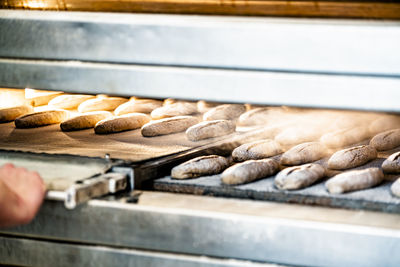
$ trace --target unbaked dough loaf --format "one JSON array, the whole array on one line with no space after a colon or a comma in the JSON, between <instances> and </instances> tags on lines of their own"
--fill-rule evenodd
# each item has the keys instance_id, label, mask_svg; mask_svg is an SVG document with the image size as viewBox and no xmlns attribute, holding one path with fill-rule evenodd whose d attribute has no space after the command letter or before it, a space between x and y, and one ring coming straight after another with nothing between
<instances>
[{"instance_id":1,"label":"unbaked dough loaf","mask_svg":"<svg viewBox=\"0 0 400 267\"><path fill-rule=\"evenodd\" d=\"M54 108L63 109L75 109L82 103L87 100L95 98L95 96L91 95L79 95L65 94L56 97L49 101L48 105Z\"/></svg>"},{"instance_id":2,"label":"unbaked dough loaf","mask_svg":"<svg viewBox=\"0 0 400 267\"><path fill-rule=\"evenodd\" d=\"M382 182L384 178L383 172L378 168L368 168L368 169L348 171L337 175L327 181L325 185L328 191L333 194L339 194L344 193L350 191L365 189L375 186Z\"/></svg>"},{"instance_id":3,"label":"unbaked dough loaf","mask_svg":"<svg viewBox=\"0 0 400 267\"><path fill-rule=\"evenodd\" d=\"M237 162L253 159L253 160L266 158L277 155L283 152L281 146L276 141L269 139L265 140L260 140L249 143L244 144L240 146L233 150L232 155L233 160Z\"/></svg>"},{"instance_id":4,"label":"unbaked dough loaf","mask_svg":"<svg viewBox=\"0 0 400 267\"><path fill-rule=\"evenodd\" d=\"M345 129L338 130L324 135L320 138L320 142L324 145L329 148L339 148L358 143L364 140L369 138L371 136L369 131L367 127L363 126L354 127Z\"/></svg>"},{"instance_id":5,"label":"unbaked dough loaf","mask_svg":"<svg viewBox=\"0 0 400 267\"><path fill-rule=\"evenodd\" d=\"M49 101L58 96L62 94L64 92L58 91L49 91L26 88L25 91L25 98L27 101L27 103L31 103L30 104L35 107L38 106L46 105L50 102Z\"/></svg>"},{"instance_id":6,"label":"unbaked dough loaf","mask_svg":"<svg viewBox=\"0 0 400 267\"><path fill-rule=\"evenodd\" d=\"M192 115L197 113L197 108L196 104L187 102L176 102L174 103L165 105L161 107L154 109L151 113L152 120L153 119L159 119L171 117L188 115Z\"/></svg>"},{"instance_id":7,"label":"unbaked dough loaf","mask_svg":"<svg viewBox=\"0 0 400 267\"><path fill-rule=\"evenodd\" d=\"M290 167L283 170L277 174L274 181L275 185L278 189L285 190L295 190L307 187L324 177L325 173L325 168L319 164L315 164L311 163L312 164L307 164L299 166Z\"/></svg>"},{"instance_id":8,"label":"unbaked dough loaf","mask_svg":"<svg viewBox=\"0 0 400 267\"><path fill-rule=\"evenodd\" d=\"M238 125L243 126L266 125L265 124L267 123L270 118L270 108L262 107L258 108L255 108L248 111L240 115L240 116L238 120Z\"/></svg>"},{"instance_id":9,"label":"unbaked dough loaf","mask_svg":"<svg viewBox=\"0 0 400 267\"><path fill-rule=\"evenodd\" d=\"M142 135L146 137L150 137L169 134L176 133L184 131L191 126L199 122L197 117L191 116L176 116L174 117L168 118L152 121L143 126L141 130Z\"/></svg>"},{"instance_id":10,"label":"unbaked dough loaf","mask_svg":"<svg viewBox=\"0 0 400 267\"><path fill-rule=\"evenodd\" d=\"M60 127L62 131L73 131L85 129L92 128L96 125L96 123L102 120L112 117L112 113L107 111L93 111L95 112L90 112L84 113L80 115L69 119L64 121L60 124Z\"/></svg>"},{"instance_id":11,"label":"unbaked dough loaf","mask_svg":"<svg viewBox=\"0 0 400 267\"><path fill-rule=\"evenodd\" d=\"M32 128L54 124L60 123L65 120L69 119L69 112L64 110L48 110L46 111L36 112L24 115L19 117L15 119L15 126L18 128Z\"/></svg>"},{"instance_id":12,"label":"unbaked dough loaf","mask_svg":"<svg viewBox=\"0 0 400 267\"><path fill-rule=\"evenodd\" d=\"M391 186L391 191L394 196L399 197L400 197L400 178L398 178Z\"/></svg>"},{"instance_id":13,"label":"unbaked dough loaf","mask_svg":"<svg viewBox=\"0 0 400 267\"><path fill-rule=\"evenodd\" d=\"M277 135L275 136L275 140L281 144L283 146L291 146L307 142L318 140L321 134L321 129L317 129L319 128L315 126L292 126L294 127L289 127L285 129Z\"/></svg>"},{"instance_id":14,"label":"unbaked dough loaf","mask_svg":"<svg viewBox=\"0 0 400 267\"><path fill-rule=\"evenodd\" d=\"M278 162L273 159L263 159L259 160L251 160L236 164L230 167L224 171L221 175L221 179L224 184L234 185L248 183L254 181L258 179L265 178L275 174L279 171L279 166Z\"/></svg>"},{"instance_id":15,"label":"unbaked dough loaf","mask_svg":"<svg viewBox=\"0 0 400 267\"><path fill-rule=\"evenodd\" d=\"M145 124L149 122L151 118L147 115L142 113L130 113L123 115L119 116L105 119L100 121L95 125L94 130L96 134L107 134L120 132L124 131L137 129L141 127Z\"/></svg>"},{"instance_id":16,"label":"unbaked dough loaf","mask_svg":"<svg viewBox=\"0 0 400 267\"><path fill-rule=\"evenodd\" d=\"M187 129L186 134L188 140L193 141L197 141L210 138L226 135L234 132L236 127L234 122L227 120L216 120L214 121L204 121L195 125L194 125Z\"/></svg>"},{"instance_id":17,"label":"unbaked dough loaf","mask_svg":"<svg viewBox=\"0 0 400 267\"><path fill-rule=\"evenodd\" d=\"M338 151L332 155L328 161L328 167L331 169L335 169L340 170L352 168L362 165L373 159L377 158L377 153L376 149L371 146L367 145L358 146Z\"/></svg>"},{"instance_id":18,"label":"unbaked dough loaf","mask_svg":"<svg viewBox=\"0 0 400 267\"><path fill-rule=\"evenodd\" d=\"M303 143L295 146L290 149L283 154L279 162L284 165L298 165L313 162L322 158L326 155L326 149L321 143L317 142L306 142L308 143Z\"/></svg>"},{"instance_id":19,"label":"unbaked dough loaf","mask_svg":"<svg viewBox=\"0 0 400 267\"><path fill-rule=\"evenodd\" d=\"M112 111L118 107L120 105L128 101L128 99L119 97L98 97L96 98L87 100L81 103L78 107L78 111L82 113L86 112L95 111Z\"/></svg>"},{"instance_id":20,"label":"unbaked dough loaf","mask_svg":"<svg viewBox=\"0 0 400 267\"><path fill-rule=\"evenodd\" d=\"M237 119L240 115L246 111L246 109L245 105L233 104L223 104L225 105L220 105L207 111L203 116L203 120L207 121L222 120L232 120Z\"/></svg>"},{"instance_id":21,"label":"unbaked dough loaf","mask_svg":"<svg viewBox=\"0 0 400 267\"><path fill-rule=\"evenodd\" d=\"M122 104L115 109L114 113L117 115L121 115L131 113L151 113L153 110L162 106L162 101L158 100L148 99L136 99L134 98L127 102Z\"/></svg>"},{"instance_id":22,"label":"unbaked dough loaf","mask_svg":"<svg viewBox=\"0 0 400 267\"><path fill-rule=\"evenodd\" d=\"M369 127L369 131L370 131L372 135L389 130L393 129L400 128L400 116L398 115L385 115L378 118L371 123Z\"/></svg>"},{"instance_id":23,"label":"unbaked dough loaf","mask_svg":"<svg viewBox=\"0 0 400 267\"><path fill-rule=\"evenodd\" d=\"M223 157L216 155L211 155L207 156L201 156L185 162L173 168L171 172L171 177L177 179L182 179L198 177L208 175L218 174L227 168L230 164L229 160Z\"/></svg>"},{"instance_id":24,"label":"unbaked dough loaf","mask_svg":"<svg viewBox=\"0 0 400 267\"><path fill-rule=\"evenodd\" d=\"M385 173L400 173L400 152L396 152L389 156L382 164L382 168Z\"/></svg>"},{"instance_id":25,"label":"unbaked dough loaf","mask_svg":"<svg viewBox=\"0 0 400 267\"><path fill-rule=\"evenodd\" d=\"M22 105L20 106L12 107L0 109L0 122L9 122L15 120L16 118L21 116L27 114L34 112L34 110L32 106L28 105Z\"/></svg>"},{"instance_id":26,"label":"unbaked dough loaf","mask_svg":"<svg viewBox=\"0 0 400 267\"><path fill-rule=\"evenodd\" d=\"M396 147L400 146L400 129L393 129L395 130L390 130L379 134L375 136L371 139L370 144L372 146L379 151L383 151L392 149Z\"/></svg>"}]
</instances>

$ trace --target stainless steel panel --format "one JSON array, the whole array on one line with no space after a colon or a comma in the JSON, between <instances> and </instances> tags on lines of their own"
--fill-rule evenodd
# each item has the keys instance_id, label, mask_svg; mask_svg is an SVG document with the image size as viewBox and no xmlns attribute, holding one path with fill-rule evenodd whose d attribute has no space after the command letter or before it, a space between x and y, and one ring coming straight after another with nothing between
<instances>
[{"instance_id":1,"label":"stainless steel panel","mask_svg":"<svg viewBox=\"0 0 400 267\"><path fill-rule=\"evenodd\" d=\"M0 10L0 57L92 61L126 63L242 69L297 71L303 72L364 74L372 75L400 75L400 54L398 50L400 43L400 23L383 21L294 19L264 18L242 18L207 16L123 14L72 12L57 12Z\"/></svg>"},{"instance_id":2,"label":"stainless steel panel","mask_svg":"<svg viewBox=\"0 0 400 267\"><path fill-rule=\"evenodd\" d=\"M399 229L307 220L299 220L244 214L238 212L221 212L150 206L100 200L90 200L88 204L67 212L60 203L46 201L37 218L30 224L1 232L5 233L58 240L82 242L96 244L203 255L309 266L397 266L400 261L400 233ZM250 201L242 204L251 209L258 203ZM375 218L379 221L380 215L376 214Z\"/></svg>"},{"instance_id":3,"label":"stainless steel panel","mask_svg":"<svg viewBox=\"0 0 400 267\"><path fill-rule=\"evenodd\" d=\"M398 102L400 98L400 78L306 74L231 70L225 70L132 65L89 63L70 61L47 61L0 59L0 86L41 88L79 92L148 96L164 98L208 99L216 101L260 103L275 105L290 105L310 107L344 108L400 112L400 106Z\"/></svg>"},{"instance_id":4,"label":"stainless steel panel","mask_svg":"<svg viewBox=\"0 0 400 267\"><path fill-rule=\"evenodd\" d=\"M195 256L139 250L123 248L116 248L101 246L93 246L44 241L18 238L8 236L0 236L0 264L50 267L91 266L95 267L112 266L133 266L148 267L152 266L175 267L198 267L202 266L209 267L278 267L278 265L272 264L267 264L238 260L213 258L202 256Z\"/></svg>"}]
</instances>

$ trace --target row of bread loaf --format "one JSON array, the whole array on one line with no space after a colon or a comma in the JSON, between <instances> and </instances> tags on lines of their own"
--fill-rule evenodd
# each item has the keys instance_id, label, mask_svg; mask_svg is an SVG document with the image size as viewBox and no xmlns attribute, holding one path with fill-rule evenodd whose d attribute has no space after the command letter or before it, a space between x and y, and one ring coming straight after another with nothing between
<instances>
[{"instance_id":1,"label":"row of bread loaf","mask_svg":"<svg viewBox=\"0 0 400 267\"><path fill-rule=\"evenodd\" d=\"M391 150L400 146L400 129L393 129L378 134L371 139L368 145L361 145L339 150L331 154L327 163L327 168L317 161L329 155L330 151L322 142L308 142L296 145L284 152L280 143L272 139L256 141L242 145L233 150L232 157L228 158L215 155L196 158L175 167L171 172L171 177L177 179L191 178L221 173L221 183L232 185L242 184L269 177L276 174L274 182L277 189L284 190L295 190L304 188L314 184L324 178L331 171L336 174L325 183L327 190L331 193L341 193L369 188L380 184L384 179L384 173L400 174L400 152L392 153L382 164L381 168L368 168L360 170L348 170L363 165L377 157L379 151ZM400 197L400 179L391 186L393 194ZM279 160L275 156L280 155Z\"/></svg>"}]
</instances>

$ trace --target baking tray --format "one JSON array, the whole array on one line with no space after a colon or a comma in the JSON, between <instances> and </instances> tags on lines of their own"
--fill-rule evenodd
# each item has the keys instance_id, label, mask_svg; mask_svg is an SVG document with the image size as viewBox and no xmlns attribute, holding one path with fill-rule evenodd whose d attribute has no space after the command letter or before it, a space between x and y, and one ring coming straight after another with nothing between
<instances>
[{"instance_id":1,"label":"baking tray","mask_svg":"<svg viewBox=\"0 0 400 267\"><path fill-rule=\"evenodd\" d=\"M329 194L324 185L327 178L305 189L290 191L282 191L275 188L274 183L275 176L271 176L251 183L235 186L231 186L222 184L220 175L215 175L183 180L173 179L169 176L154 180L153 189L160 191L201 195L208 195L222 197L240 198L281 202L344 208L370 210L392 213L400 213L400 199L391 195L390 186L399 175L385 175L385 181L380 185L370 189L335 195ZM384 153L379 153L378 158L362 166L352 169L363 169L371 167L380 167L382 163L390 154L400 150L400 147ZM315 162L326 166L328 157ZM340 172L336 171L330 171L327 176L332 176ZM279 160L279 156L274 158Z\"/></svg>"}]
</instances>

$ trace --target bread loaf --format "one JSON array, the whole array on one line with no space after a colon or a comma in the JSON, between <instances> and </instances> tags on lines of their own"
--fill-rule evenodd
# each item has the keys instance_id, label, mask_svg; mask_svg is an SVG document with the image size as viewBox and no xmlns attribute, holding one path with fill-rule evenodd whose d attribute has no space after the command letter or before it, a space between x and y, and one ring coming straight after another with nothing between
<instances>
[{"instance_id":1,"label":"bread loaf","mask_svg":"<svg viewBox=\"0 0 400 267\"><path fill-rule=\"evenodd\" d=\"M169 134L176 133L184 131L189 127L197 123L198 123L198 118L191 116L177 116L168 118L152 121L143 126L141 130L142 135L146 137L150 137Z\"/></svg>"},{"instance_id":2,"label":"bread loaf","mask_svg":"<svg viewBox=\"0 0 400 267\"><path fill-rule=\"evenodd\" d=\"M223 157L216 155L211 155L209 156L204 156L198 157L183 163L173 168L171 172L171 177L177 179L182 179L198 177L208 175L218 174L224 170L229 166L229 160Z\"/></svg>"},{"instance_id":3,"label":"bread loaf","mask_svg":"<svg viewBox=\"0 0 400 267\"><path fill-rule=\"evenodd\" d=\"M369 125L369 129L370 133L374 135L375 134L393 129L400 128L400 116L396 115L385 115L380 117L375 120Z\"/></svg>"},{"instance_id":4,"label":"bread loaf","mask_svg":"<svg viewBox=\"0 0 400 267\"><path fill-rule=\"evenodd\" d=\"M94 130L96 134L107 134L120 132L124 131L137 129L141 127L150 121L150 117L148 115L141 113L132 113L114 117L108 118L100 121L95 125Z\"/></svg>"},{"instance_id":5,"label":"bread loaf","mask_svg":"<svg viewBox=\"0 0 400 267\"><path fill-rule=\"evenodd\" d=\"M96 125L96 123L102 120L112 117L112 113L107 111L93 111L95 112L91 112L83 113L84 114L69 119L64 121L60 124L60 127L62 131L73 131L85 129L92 128Z\"/></svg>"},{"instance_id":6,"label":"bread loaf","mask_svg":"<svg viewBox=\"0 0 400 267\"><path fill-rule=\"evenodd\" d=\"M131 113L151 113L153 110L162 106L162 102L158 100L148 99L133 99L123 104L122 104L115 109L114 113L117 115L121 115Z\"/></svg>"},{"instance_id":7,"label":"bread loaf","mask_svg":"<svg viewBox=\"0 0 400 267\"><path fill-rule=\"evenodd\" d=\"M326 148L318 142L306 142L308 143L303 143L295 146L290 149L283 154L279 162L284 165L298 165L313 162L322 158L326 155Z\"/></svg>"},{"instance_id":8,"label":"bread loaf","mask_svg":"<svg viewBox=\"0 0 400 267\"><path fill-rule=\"evenodd\" d=\"M377 158L377 153L376 149L368 145L361 145L363 146L358 146L338 151L332 155L328 161L328 167L331 169L335 169L340 170L347 169L363 165L369 161Z\"/></svg>"},{"instance_id":9,"label":"bread loaf","mask_svg":"<svg viewBox=\"0 0 400 267\"><path fill-rule=\"evenodd\" d=\"M232 120L237 119L240 115L246 111L246 107L244 105L234 104L223 104L225 105L220 105L207 111L203 116L203 120L207 121L220 120Z\"/></svg>"},{"instance_id":10,"label":"bread loaf","mask_svg":"<svg viewBox=\"0 0 400 267\"><path fill-rule=\"evenodd\" d=\"M314 164L310 163L312 164L307 164L299 166L290 167L285 169L278 173L275 178L274 182L277 188L283 190L295 190L307 187L324 177L325 173L325 168L318 164Z\"/></svg>"},{"instance_id":11,"label":"bread loaf","mask_svg":"<svg viewBox=\"0 0 400 267\"><path fill-rule=\"evenodd\" d=\"M34 110L32 106L28 105L23 105L19 106L0 109L0 122L9 122L15 120L16 118L21 116L27 114L34 112Z\"/></svg>"},{"instance_id":12,"label":"bread loaf","mask_svg":"<svg viewBox=\"0 0 400 267\"><path fill-rule=\"evenodd\" d=\"M271 159L262 159L260 160L250 160L240 163L234 165L225 170L221 175L221 179L224 184L233 185L248 183L259 179L268 177L275 174L279 171L279 164L275 160Z\"/></svg>"},{"instance_id":13,"label":"bread loaf","mask_svg":"<svg viewBox=\"0 0 400 267\"><path fill-rule=\"evenodd\" d=\"M197 109L199 113L204 113L215 107L219 105L218 103L214 103L203 101L205 100L201 100L197 102Z\"/></svg>"},{"instance_id":14,"label":"bread loaf","mask_svg":"<svg viewBox=\"0 0 400 267\"><path fill-rule=\"evenodd\" d=\"M58 91L49 91L26 88L25 91L25 99L26 99L28 103L35 107L38 106L46 105L50 102L49 101L58 96L62 94L64 92Z\"/></svg>"},{"instance_id":15,"label":"bread loaf","mask_svg":"<svg viewBox=\"0 0 400 267\"><path fill-rule=\"evenodd\" d=\"M276 141L269 139L265 140L260 140L249 143L244 144L240 146L233 150L232 155L233 160L237 162L244 161L252 159L261 159L266 158L277 155L283 152L280 146Z\"/></svg>"},{"instance_id":16,"label":"bread loaf","mask_svg":"<svg viewBox=\"0 0 400 267\"><path fill-rule=\"evenodd\" d=\"M197 141L210 138L226 135L234 132L236 127L232 121L224 120L216 120L214 121L204 121L195 125L194 125L187 129L186 134L188 140L193 141Z\"/></svg>"},{"instance_id":17,"label":"bread loaf","mask_svg":"<svg viewBox=\"0 0 400 267\"><path fill-rule=\"evenodd\" d=\"M81 103L78 107L78 111L82 113L86 112L95 111L112 111L118 107L120 105L128 101L127 99L119 97L98 97L96 98L87 100Z\"/></svg>"},{"instance_id":18,"label":"bread loaf","mask_svg":"<svg viewBox=\"0 0 400 267\"><path fill-rule=\"evenodd\" d=\"M48 110L46 111L36 112L24 115L21 116L15 119L15 126L18 128L32 128L54 124L60 123L65 120L69 118L69 112L68 112L64 110Z\"/></svg>"},{"instance_id":19,"label":"bread loaf","mask_svg":"<svg viewBox=\"0 0 400 267\"><path fill-rule=\"evenodd\" d=\"M49 101L48 105L54 108L65 109L74 109L78 107L81 103L87 100L95 98L95 96L91 95L71 95L65 94L56 97Z\"/></svg>"},{"instance_id":20,"label":"bread loaf","mask_svg":"<svg viewBox=\"0 0 400 267\"><path fill-rule=\"evenodd\" d=\"M333 194L339 194L351 191L359 190L369 188L374 186L382 182L384 178L382 171L378 168L368 168L368 169L348 171L337 175L327 181L325 185L328 191Z\"/></svg>"},{"instance_id":21,"label":"bread loaf","mask_svg":"<svg viewBox=\"0 0 400 267\"><path fill-rule=\"evenodd\" d=\"M395 130L390 130L379 134L373 137L370 142L370 145L374 147L376 150L381 151L389 150L394 148L400 146L400 129L393 129Z\"/></svg>"},{"instance_id":22,"label":"bread loaf","mask_svg":"<svg viewBox=\"0 0 400 267\"><path fill-rule=\"evenodd\" d=\"M391 191L394 196L399 197L400 197L400 178L398 178L391 186Z\"/></svg>"},{"instance_id":23,"label":"bread loaf","mask_svg":"<svg viewBox=\"0 0 400 267\"><path fill-rule=\"evenodd\" d=\"M382 164L382 168L385 173L400 173L400 152L396 152L389 156Z\"/></svg>"},{"instance_id":24,"label":"bread loaf","mask_svg":"<svg viewBox=\"0 0 400 267\"><path fill-rule=\"evenodd\" d=\"M270 117L270 113L269 108L254 108L240 115L240 116L238 120L238 125L245 126L261 125L265 125L268 121Z\"/></svg>"},{"instance_id":25,"label":"bread loaf","mask_svg":"<svg viewBox=\"0 0 400 267\"><path fill-rule=\"evenodd\" d=\"M197 113L197 107L193 103L185 102L175 102L177 103L168 104L158 108L154 109L151 113L151 117L154 119L159 119L178 116L191 115Z\"/></svg>"}]
</instances>

